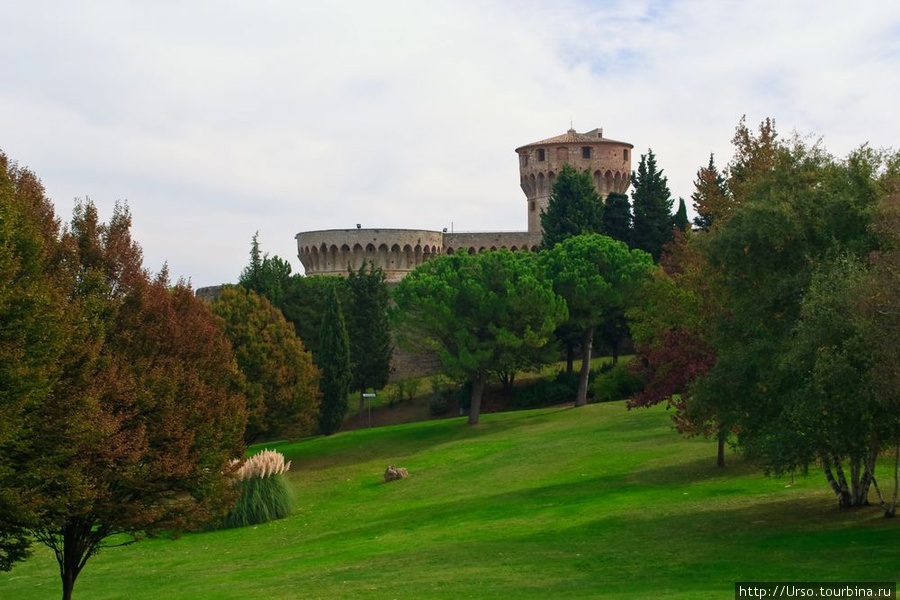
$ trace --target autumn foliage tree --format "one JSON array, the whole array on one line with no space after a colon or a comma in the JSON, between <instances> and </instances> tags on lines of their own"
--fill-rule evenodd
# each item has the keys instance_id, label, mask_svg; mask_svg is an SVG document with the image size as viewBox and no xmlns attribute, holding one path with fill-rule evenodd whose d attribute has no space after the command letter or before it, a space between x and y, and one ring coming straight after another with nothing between
<instances>
[{"instance_id":1,"label":"autumn foliage tree","mask_svg":"<svg viewBox=\"0 0 900 600\"><path fill-rule=\"evenodd\" d=\"M238 366L243 376L248 407L248 420L244 438L248 444L261 438L270 439L286 433L293 436L312 434L316 429L319 413L319 388L320 372L313 362L312 357L280 311L265 298L240 286L233 286L225 289L212 305L212 311L222 319L224 330L233 347Z\"/></svg>"},{"instance_id":2,"label":"autumn foliage tree","mask_svg":"<svg viewBox=\"0 0 900 600\"><path fill-rule=\"evenodd\" d=\"M9 376L2 404L10 420L5 423L0 475L4 487L0 502L12 502L22 509L4 515L0 522L7 542L23 531L52 549L59 564L64 598L70 598L79 572L112 535L125 534L132 540L155 531L194 527L224 511L234 494L227 476L229 460L242 454L245 408L231 349L215 318L184 284L171 285L164 271L153 279L141 268L141 252L130 236L131 218L125 206L118 205L109 223L102 223L92 202L78 203L69 227L58 233L51 207L35 178L19 179L30 187L17 218L24 218L20 243L3 244L0 265L19 265L11 270L25 286L42 285L48 295L23 303L15 299L3 307L14 310L21 326L2 342L0 352L21 353L30 329L45 328L48 343L35 345L35 360L28 360Z\"/></svg>"}]
</instances>

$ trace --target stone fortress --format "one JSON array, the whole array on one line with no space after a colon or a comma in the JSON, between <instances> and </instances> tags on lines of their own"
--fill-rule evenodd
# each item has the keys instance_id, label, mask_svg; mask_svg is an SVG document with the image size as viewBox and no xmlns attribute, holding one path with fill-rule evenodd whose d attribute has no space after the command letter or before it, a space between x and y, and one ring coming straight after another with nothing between
<instances>
[{"instance_id":1,"label":"stone fortress","mask_svg":"<svg viewBox=\"0 0 900 600\"><path fill-rule=\"evenodd\" d=\"M605 199L610 192L625 193L630 184L632 144L603 137L603 129L596 129L582 134L570 129L564 134L522 146L515 150L519 157L520 185L527 199L528 227L527 232L456 232L403 229L337 229L301 232L296 235L298 255L307 275L346 275L348 265L357 268L370 261L382 268L389 282L397 282L420 264L439 254L473 253L502 249L535 251L541 242L542 231L540 215L548 207L550 192L555 178L566 162L581 171L590 170L597 192Z\"/></svg>"}]
</instances>

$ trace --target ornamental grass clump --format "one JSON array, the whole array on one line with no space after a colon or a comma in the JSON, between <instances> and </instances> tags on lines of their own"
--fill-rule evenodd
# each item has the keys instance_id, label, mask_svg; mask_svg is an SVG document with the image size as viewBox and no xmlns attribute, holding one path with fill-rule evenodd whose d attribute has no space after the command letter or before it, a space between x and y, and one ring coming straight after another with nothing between
<instances>
[{"instance_id":1,"label":"ornamental grass clump","mask_svg":"<svg viewBox=\"0 0 900 600\"><path fill-rule=\"evenodd\" d=\"M291 514L293 507L293 496L289 485L284 475L290 468L290 462L285 463L284 456L277 451L265 450L244 461L235 473L236 485L240 491L240 497L227 515L223 519L222 528L237 528L283 518Z\"/></svg>"}]
</instances>

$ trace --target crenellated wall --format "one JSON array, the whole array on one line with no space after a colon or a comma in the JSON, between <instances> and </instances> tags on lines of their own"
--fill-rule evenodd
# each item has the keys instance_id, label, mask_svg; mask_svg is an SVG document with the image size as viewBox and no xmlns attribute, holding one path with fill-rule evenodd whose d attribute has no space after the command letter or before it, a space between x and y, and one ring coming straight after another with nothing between
<instances>
[{"instance_id":1,"label":"crenellated wall","mask_svg":"<svg viewBox=\"0 0 900 600\"><path fill-rule=\"evenodd\" d=\"M348 266L357 268L370 261L383 270L388 281L398 281L417 266L443 251L442 233L436 231L401 229L334 229L298 233L295 237L298 247L298 255L307 275L346 275Z\"/></svg>"}]
</instances>

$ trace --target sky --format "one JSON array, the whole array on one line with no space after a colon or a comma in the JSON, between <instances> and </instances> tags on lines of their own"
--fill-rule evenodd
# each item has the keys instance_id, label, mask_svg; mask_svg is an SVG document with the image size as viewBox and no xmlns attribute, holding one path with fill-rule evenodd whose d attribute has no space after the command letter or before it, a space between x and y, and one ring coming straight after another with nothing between
<instances>
[{"instance_id":1,"label":"sky","mask_svg":"<svg viewBox=\"0 0 900 600\"><path fill-rule=\"evenodd\" d=\"M675 198L690 199L697 170L707 164L711 152L722 167L732 158L731 138L742 114L751 128L769 116L782 137L810 136L839 158L865 143L877 148L900 147L900 3L874 0L686 1L467 0L322 2L308 0L0 1L0 150L40 177L62 220L69 220L76 198L90 198L108 220L116 201L127 201L147 268L155 272L166 262L173 278L186 278L196 287L235 282L249 260L251 237L258 231L262 250L287 260L302 273L293 236L300 231L362 227L507 231L526 230L526 199L519 186L516 147L564 133L572 125L579 133L603 126L605 136L634 144L635 161L651 148Z\"/></svg>"}]
</instances>

